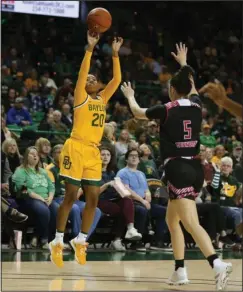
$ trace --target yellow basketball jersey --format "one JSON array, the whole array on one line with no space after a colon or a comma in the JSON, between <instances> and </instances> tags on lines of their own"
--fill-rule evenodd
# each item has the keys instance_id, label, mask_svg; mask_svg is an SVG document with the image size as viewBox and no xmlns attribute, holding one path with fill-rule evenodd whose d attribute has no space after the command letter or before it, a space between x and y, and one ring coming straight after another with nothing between
<instances>
[{"instance_id":1,"label":"yellow basketball jersey","mask_svg":"<svg viewBox=\"0 0 243 292\"><path fill-rule=\"evenodd\" d=\"M88 94L85 101L74 109L74 124L72 132L71 137L82 141L88 143L93 143L98 145L102 138L106 117L106 106L101 97L97 96L97 99L93 99Z\"/></svg>"},{"instance_id":2,"label":"yellow basketball jersey","mask_svg":"<svg viewBox=\"0 0 243 292\"><path fill-rule=\"evenodd\" d=\"M92 52L86 51L84 58L82 62L74 94L74 114L73 129L71 134L71 138L77 139L86 144L91 144L93 143L97 145L99 144L102 138L106 116L106 104L117 89L121 81L121 72L119 58L117 57L113 57L113 78L106 86L98 95L96 99L94 99L86 93L85 87L90 66L90 61Z\"/></svg>"}]
</instances>

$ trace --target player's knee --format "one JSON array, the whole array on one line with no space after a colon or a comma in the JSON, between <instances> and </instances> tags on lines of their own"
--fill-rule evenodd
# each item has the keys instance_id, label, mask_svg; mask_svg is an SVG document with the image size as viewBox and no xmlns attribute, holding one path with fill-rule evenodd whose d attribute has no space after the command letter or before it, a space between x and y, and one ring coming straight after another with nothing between
<instances>
[{"instance_id":1,"label":"player's knee","mask_svg":"<svg viewBox=\"0 0 243 292\"><path fill-rule=\"evenodd\" d=\"M179 221L174 221L166 217L166 221L168 228L170 232L176 232L180 227Z\"/></svg>"},{"instance_id":2,"label":"player's knee","mask_svg":"<svg viewBox=\"0 0 243 292\"><path fill-rule=\"evenodd\" d=\"M96 208L98 203L99 195L99 188L87 188L87 191L85 191L86 195L86 206L89 208Z\"/></svg>"},{"instance_id":3,"label":"player's knee","mask_svg":"<svg viewBox=\"0 0 243 292\"><path fill-rule=\"evenodd\" d=\"M65 196L64 201L63 203L67 205L71 205L72 206L76 200L77 198L77 193L76 191L72 191L70 192L66 192Z\"/></svg>"}]
</instances>

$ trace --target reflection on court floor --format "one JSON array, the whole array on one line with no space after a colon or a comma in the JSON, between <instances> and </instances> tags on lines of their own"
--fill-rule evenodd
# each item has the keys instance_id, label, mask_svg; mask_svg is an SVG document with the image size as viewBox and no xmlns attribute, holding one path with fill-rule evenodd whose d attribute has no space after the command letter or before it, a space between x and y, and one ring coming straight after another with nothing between
<instances>
[{"instance_id":1,"label":"reflection on court floor","mask_svg":"<svg viewBox=\"0 0 243 292\"><path fill-rule=\"evenodd\" d=\"M80 266L72 260L72 254L66 257L65 267L61 269L56 268L49 260L48 253L25 253L4 254L2 258L2 287L3 291L76 291L107 290L105 291L118 290L142 291L151 290L188 290L199 291L206 290L210 291L214 290L214 277L211 269L206 261L198 258L203 258L200 253L194 252L194 259L190 259L186 261L189 277L191 281L190 285L173 288L165 283L174 268L174 264L172 254L165 254L159 253L143 255L136 253L126 254L128 253L93 253L89 260L85 266ZM242 261L239 254L239 259L229 259L233 264L234 269L227 291L242 291Z\"/></svg>"}]
</instances>

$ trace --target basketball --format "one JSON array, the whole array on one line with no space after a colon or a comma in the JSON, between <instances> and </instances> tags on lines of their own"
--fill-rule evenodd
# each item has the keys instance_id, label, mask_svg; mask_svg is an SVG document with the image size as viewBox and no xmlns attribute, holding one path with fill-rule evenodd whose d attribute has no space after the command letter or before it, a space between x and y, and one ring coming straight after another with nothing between
<instances>
[{"instance_id":1,"label":"basketball","mask_svg":"<svg viewBox=\"0 0 243 292\"><path fill-rule=\"evenodd\" d=\"M91 32L102 33L106 31L110 28L112 22L112 18L110 12L103 8L96 8L92 10L88 13L87 20L88 27Z\"/></svg>"}]
</instances>

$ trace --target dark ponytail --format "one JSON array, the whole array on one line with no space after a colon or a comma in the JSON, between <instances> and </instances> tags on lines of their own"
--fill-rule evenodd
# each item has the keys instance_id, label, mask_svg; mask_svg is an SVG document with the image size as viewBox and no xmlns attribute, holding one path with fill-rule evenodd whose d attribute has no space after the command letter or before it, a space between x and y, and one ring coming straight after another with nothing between
<instances>
[{"instance_id":1,"label":"dark ponytail","mask_svg":"<svg viewBox=\"0 0 243 292\"><path fill-rule=\"evenodd\" d=\"M183 95L188 95L191 90L191 85L190 78L189 80L190 75L194 76L194 71L191 67L187 65L188 66L183 66L172 78L170 83L173 88L175 89L178 94Z\"/></svg>"}]
</instances>

